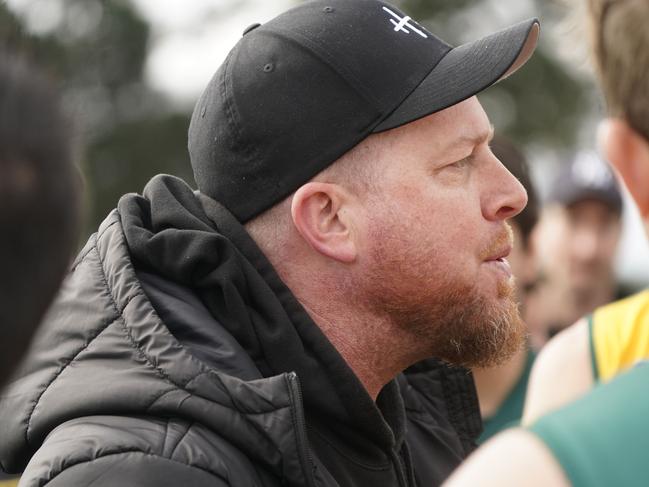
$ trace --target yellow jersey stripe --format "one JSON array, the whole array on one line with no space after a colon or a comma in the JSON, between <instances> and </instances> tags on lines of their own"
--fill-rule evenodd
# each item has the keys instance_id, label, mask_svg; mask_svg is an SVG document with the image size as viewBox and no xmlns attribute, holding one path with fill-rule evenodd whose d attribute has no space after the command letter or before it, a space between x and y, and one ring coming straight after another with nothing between
<instances>
[{"instance_id":1,"label":"yellow jersey stripe","mask_svg":"<svg viewBox=\"0 0 649 487\"><path fill-rule=\"evenodd\" d=\"M649 358L649 289L626 298L596 309L592 316L592 322L590 330L595 365L596 379L606 382L621 372L629 368L637 362Z\"/></svg>"}]
</instances>

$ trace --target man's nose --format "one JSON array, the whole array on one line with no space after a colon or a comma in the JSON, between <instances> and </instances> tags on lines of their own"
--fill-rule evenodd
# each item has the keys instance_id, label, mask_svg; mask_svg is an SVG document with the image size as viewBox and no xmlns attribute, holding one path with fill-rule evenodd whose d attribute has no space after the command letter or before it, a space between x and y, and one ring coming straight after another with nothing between
<instances>
[{"instance_id":1,"label":"man's nose","mask_svg":"<svg viewBox=\"0 0 649 487\"><path fill-rule=\"evenodd\" d=\"M526 206L528 199L526 190L516 177L514 176L494 157L496 162L488 179L490 186L487 192L487 197L483 205L483 212L485 217L489 220L504 220L513 217L522 211Z\"/></svg>"}]
</instances>

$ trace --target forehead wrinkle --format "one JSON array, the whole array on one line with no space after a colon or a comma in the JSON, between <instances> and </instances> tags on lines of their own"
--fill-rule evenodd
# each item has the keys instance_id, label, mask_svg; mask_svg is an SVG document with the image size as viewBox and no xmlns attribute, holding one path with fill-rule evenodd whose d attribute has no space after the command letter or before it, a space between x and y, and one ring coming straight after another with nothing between
<instances>
[{"instance_id":1,"label":"forehead wrinkle","mask_svg":"<svg viewBox=\"0 0 649 487\"><path fill-rule=\"evenodd\" d=\"M488 129L484 130L481 128L475 133L461 133L457 138L443 140L441 151L445 153L451 150L455 149L459 150L463 147L470 148L472 152L474 148L484 144L490 143L494 136L494 128L493 124L489 124Z\"/></svg>"},{"instance_id":2,"label":"forehead wrinkle","mask_svg":"<svg viewBox=\"0 0 649 487\"><path fill-rule=\"evenodd\" d=\"M494 136L494 126L490 124L488 130L481 130L477 133L464 133L454 138L445 138L440 141L441 142L436 151L440 156L436 159L437 164L446 161L453 160L471 155L477 147L483 144L488 144Z\"/></svg>"},{"instance_id":3,"label":"forehead wrinkle","mask_svg":"<svg viewBox=\"0 0 649 487\"><path fill-rule=\"evenodd\" d=\"M447 109L427 116L404 125L378 134L372 134L371 139L381 135L379 140L382 145L382 149L408 145L408 151L412 153L414 146L410 144L413 137L422 137L428 140L425 146L429 149L442 154L447 154L451 151L459 150L463 145L472 149L484 143L489 143L494 135L494 127L488 119L470 120L465 124L459 135L448 136L445 129L447 126L455 124L454 117L456 117L458 107L457 105Z\"/></svg>"},{"instance_id":4,"label":"forehead wrinkle","mask_svg":"<svg viewBox=\"0 0 649 487\"><path fill-rule=\"evenodd\" d=\"M476 134L464 134L459 137L457 142L469 144L476 146L491 142L493 138L495 133L493 124L489 124L489 128L485 131L481 131Z\"/></svg>"}]
</instances>

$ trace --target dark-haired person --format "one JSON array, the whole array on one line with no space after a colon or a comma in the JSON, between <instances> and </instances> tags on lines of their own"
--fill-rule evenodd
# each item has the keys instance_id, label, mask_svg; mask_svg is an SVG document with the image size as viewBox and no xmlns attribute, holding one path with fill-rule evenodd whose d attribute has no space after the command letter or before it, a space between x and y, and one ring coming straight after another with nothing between
<instances>
[{"instance_id":1,"label":"dark-haired person","mask_svg":"<svg viewBox=\"0 0 649 487\"><path fill-rule=\"evenodd\" d=\"M536 238L541 260L542 280L530 296L528 321L535 349L541 349L549 339L598 307L624 297L630 293L618 285L614 270L615 257L622 230L622 196L614 173L598 155L591 151L579 151L555 176L552 182L549 197L543 209Z\"/></svg>"},{"instance_id":2,"label":"dark-haired person","mask_svg":"<svg viewBox=\"0 0 649 487\"><path fill-rule=\"evenodd\" d=\"M303 3L262 25L249 26L196 104L189 131L189 151L199 192L175 177L155 176L140 195L125 195L82 251L44 328L44 342L31 350L27 368L0 406L0 462L17 470L29 462L21 481L24 486L333 486L437 486L471 449L481 424L473 382L466 370L439 362L468 366L495 364L519 348L525 331L518 314L507 257L512 246L507 221L526 205L526 191L489 150L492 127L475 94L518 69L532 54L540 27L533 19L456 49L445 43L397 8L376 0L317 0Z\"/></svg>"},{"instance_id":3,"label":"dark-haired person","mask_svg":"<svg viewBox=\"0 0 649 487\"><path fill-rule=\"evenodd\" d=\"M529 377L536 354L529 346L524 346L508 360L499 366L487 368L474 368L473 373L477 389L483 423L483 431L478 441L482 443L501 430L518 424L522 416ZM535 285L538 278L537 252L534 247L532 235L537 224L539 211L537 194L533 184L525 156L513 143L502 137L496 136L491 144L492 152L521 183L528 193L528 205L509 221L514 237L512 250L508 258L516 283L516 296L521 314L525 320L528 294Z\"/></svg>"},{"instance_id":4,"label":"dark-haired person","mask_svg":"<svg viewBox=\"0 0 649 487\"><path fill-rule=\"evenodd\" d=\"M571 348L558 347L565 355L554 357L555 368L550 378L556 382L565 405L553 404L549 413L535 420L525 429L511 430L496 437L479 450L444 484L450 487L473 486L549 486L600 487L611 486L640 487L649 484L649 464L646 459L649 448L649 366L647 360L647 320L633 317L646 316L646 293L614 306L624 309L623 313L606 311L611 321L606 322L611 353L619 358L616 375L604 383L594 384L588 354L571 355L582 348L588 349L588 327L579 324L553 339L573 344ZM592 25L594 51L600 79L608 105L609 117L603 122L600 133L602 147L606 157L620 174L635 201L646 224L649 220L649 93L646 84L649 74L649 3L644 0L588 0L589 18ZM585 371L581 377L590 375L590 385L576 378L572 368ZM574 385L572 397L568 396L565 381ZM644 347L645 355L636 352ZM636 361L627 361L632 354Z\"/></svg>"},{"instance_id":5,"label":"dark-haired person","mask_svg":"<svg viewBox=\"0 0 649 487\"><path fill-rule=\"evenodd\" d=\"M80 179L71 162L68 127L50 83L37 71L9 53L0 50L0 392L20 361L36 329L54 296L69 266L77 240ZM0 468L0 485L4 485L3 476Z\"/></svg>"}]
</instances>

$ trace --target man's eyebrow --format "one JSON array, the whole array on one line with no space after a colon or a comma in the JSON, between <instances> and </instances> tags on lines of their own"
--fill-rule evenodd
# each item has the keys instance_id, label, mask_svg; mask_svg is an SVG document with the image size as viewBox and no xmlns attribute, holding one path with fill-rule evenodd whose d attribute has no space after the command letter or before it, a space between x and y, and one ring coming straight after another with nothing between
<instances>
[{"instance_id":1,"label":"man's eyebrow","mask_svg":"<svg viewBox=\"0 0 649 487\"><path fill-rule=\"evenodd\" d=\"M494 125L490 123L488 132L481 133L477 135L466 136L462 136L460 139L461 142L465 142L476 146L480 145L484 143L490 143L494 137L495 134Z\"/></svg>"}]
</instances>

